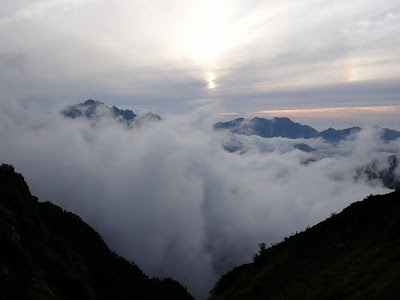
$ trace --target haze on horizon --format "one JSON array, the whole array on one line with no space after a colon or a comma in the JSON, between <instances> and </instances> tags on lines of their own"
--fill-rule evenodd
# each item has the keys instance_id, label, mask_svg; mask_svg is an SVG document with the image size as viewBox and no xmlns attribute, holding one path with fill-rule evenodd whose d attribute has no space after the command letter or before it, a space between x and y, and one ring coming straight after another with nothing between
<instances>
[{"instance_id":1,"label":"haze on horizon","mask_svg":"<svg viewBox=\"0 0 400 300\"><path fill-rule=\"evenodd\" d=\"M367 123L399 129L400 59L400 4L396 0L330 1L213 1L134 1L120 0L111 2L103 0L4 0L0 8L0 85L3 101L18 101L48 107L76 103L90 98L137 111L146 110L161 114L189 112L206 103L220 103L220 112L234 116L286 116L321 129L331 126L342 127Z\"/></svg>"}]
</instances>

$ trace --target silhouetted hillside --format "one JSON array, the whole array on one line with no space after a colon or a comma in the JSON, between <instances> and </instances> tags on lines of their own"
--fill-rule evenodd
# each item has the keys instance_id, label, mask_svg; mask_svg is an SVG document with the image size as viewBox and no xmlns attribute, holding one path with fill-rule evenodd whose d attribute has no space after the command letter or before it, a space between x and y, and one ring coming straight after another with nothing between
<instances>
[{"instance_id":1,"label":"silhouetted hillside","mask_svg":"<svg viewBox=\"0 0 400 300\"><path fill-rule=\"evenodd\" d=\"M282 242L267 248L264 244L260 244L260 252L254 256L253 263L243 265L236 267L221 278L210 293L210 298L214 300L221 299L400 299L400 189L387 195L370 196L362 201L354 203L345 209L339 214L335 215L305 231L287 238Z\"/></svg>"},{"instance_id":2,"label":"silhouetted hillside","mask_svg":"<svg viewBox=\"0 0 400 300\"><path fill-rule=\"evenodd\" d=\"M40 203L36 197L32 196L21 174L15 173L13 166L2 164L0 170L0 299L143 299L193 299L179 283L172 279L149 279L135 264L128 261L111 251L97 232L73 213L68 212L49 202Z\"/></svg>"}]
</instances>

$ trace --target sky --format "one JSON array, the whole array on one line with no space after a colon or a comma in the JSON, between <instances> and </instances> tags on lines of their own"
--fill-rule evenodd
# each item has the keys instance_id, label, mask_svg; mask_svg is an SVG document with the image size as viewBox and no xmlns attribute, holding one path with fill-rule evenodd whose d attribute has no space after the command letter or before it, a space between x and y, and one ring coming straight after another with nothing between
<instances>
[{"instance_id":1,"label":"sky","mask_svg":"<svg viewBox=\"0 0 400 300\"><path fill-rule=\"evenodd\" d=\"M342 128L355 125L373 124L399 129L400 95L400 3L395 0L324 1L320 0L290 1L223 1L191 1L173 0L169 1L41 0L3 0L0 9L0 82L2 101L18 101L47 107L77 103L90 98L121 107L132 108L135 112L150 111L161 114L190 112L206 103L218 103L221 118L264 116L287 116L316 127L320 130L333 126Z\"/></svg>"},{"instance_id":2,"label":"sky","mask_svg":"<svg viewBox=\"0 0 400 300\"><path fill-rule=\"evenodd\" d=\"M399 140L383 144L374 125L400 130L400 2L391 0L315 1L215 1L41 0L1 0L0 12L0 162L13 164L24 176L33 194L78 214L101 234L112 250L138 264L147 275L176 278L198 299L204 299L218 277L234 266L251 261L259 243L276 243L291 234L311 226L370 194L390 192L382 184L357 177L357 169L377 159L379 168L384 168L387 156L400 153ZM334 147L319 139L296 141L281 138L265 139L255 136L236 136L212 130L215 122L240 117L284 117L324 130L332 126L338 129L357 125L365 128L354 140L345 140ZM128 130L111 118L103 117L96 121L63 118L59 112L65 106L85 101L89 98L139 113L150 111L162 115L163 121ZM245 145L246 153L227 153L221 145L233 140ZM307 153L295 149L298 142L303 142L319 151Z\"/></svg>"}]
</instances>

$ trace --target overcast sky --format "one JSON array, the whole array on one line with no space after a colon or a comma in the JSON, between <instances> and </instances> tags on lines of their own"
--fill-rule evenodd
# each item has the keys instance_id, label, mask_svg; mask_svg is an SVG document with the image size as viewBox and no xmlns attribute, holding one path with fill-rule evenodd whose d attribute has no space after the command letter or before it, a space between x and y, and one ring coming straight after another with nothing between
<instances>
[{"instance_id":1,"label":"overcast sky","mask_svg":"<svg viewBox=\"0 0 400 300\"><path fill-rule=\"evenodd\" d=\"M259 1L255 0L237 1L206 0L202 1L174 0L168 1L92 0L3 0L0 7L0 85L3 101L16 100L47 106L76 103L91 98L110 104L131 108L136 111L149 110L163 114L173 112L188 112L204 103L219 102L221 113L235 113L239 116L266 116L285 115L299 120L314 119L325 125L321 118L342 121L344 126L362 117L383 126L390 125L395 126L400 114L400 4L397 0L313 1Z\"/></svg>"}]
</instances>

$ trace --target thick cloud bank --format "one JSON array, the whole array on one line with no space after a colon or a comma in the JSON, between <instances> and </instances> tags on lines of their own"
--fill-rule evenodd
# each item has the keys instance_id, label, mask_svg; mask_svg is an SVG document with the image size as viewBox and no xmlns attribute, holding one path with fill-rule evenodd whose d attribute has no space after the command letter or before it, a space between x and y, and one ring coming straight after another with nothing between
<instances>
[{"instance_id":1,"label":"thick cloud bank","mask_svg":"<svg viewBox=\"0 0 400 300\"><path fill-rule=\"evenodd\" d=\"M43 201L48 200L76 213L100 232L113 250L136 263L149 275L164 277L169 276L181 281L197 298L204 298L219 276L235 265L248 262L256 251L259 242L271 243L324 219L332 213L337 212L352 202L360 200L371 193L384 193L388 191L375 182L354 181L353 176L356 168L368 163L374 158L383 158L399 150L399 143L382 144L374 130L364 130L355 141L346 141L333 148L319 139L302 141L319 150L308 153L295 149L292 141L280 138L268 139L240 136L235 137L248 147L243 154L226 152L220 144L230 138L224 132L213 132L212 125L218 118L212 113L216 108L206 107L185 116L165 116L163 121L127 130L114 120L105 118L96 122L85 120L64 118L57 111L47 112L38 109L10 104L0 106L0 160L14 165L25 177L33 193Z\"/></svg>"}]
</instances>

